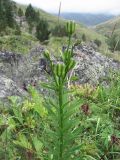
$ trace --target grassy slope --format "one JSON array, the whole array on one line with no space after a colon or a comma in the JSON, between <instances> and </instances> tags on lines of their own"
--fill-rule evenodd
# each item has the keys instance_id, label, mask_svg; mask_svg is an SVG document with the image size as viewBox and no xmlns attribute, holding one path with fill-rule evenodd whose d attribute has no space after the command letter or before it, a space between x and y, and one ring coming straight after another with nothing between
<instances>
[{"instance_id":1,"label":"grassy slope","mask_svg":"<svg viewBox=\"0 0 120 160\"><path fill-rule=\"evenodd\" d=\"M96 40L94 39L99 39L102 43L101 47L99 49L100 52L104 54L105 54L105 52L108 48L107 44L106 43L105 37L97 33L91 29L89 29L86 27L82 25L78 24L76 26L76 30L77 39L75 39L73 39L73 43L75 43L75 40L76 42L78 38L78 40L81 40L82 35L85 34L87 39L87 41ZM51 37L49 42L48 47L50 49L54 52L54 51L58 51L58 50L60 47L61 46L66 44L67 42L67 38L65 37L60 38L58 37Z\"/></svg>"},{"instance_id":2,"label":"grassy slope","mask_svg":"<svg viewBox=\"0 0 120 160\"><path fill-rule=\"evenodd\" d=\"M120 16L119 16L115 18L113 18L113 19L101 24L96 26L95 29L96 31L104 35L107 34L111 34L114 28L115 27L115 32L118 34L120 34L120 26L119 28L120 24ZM116 25L116 28L115 26Z\"/></svg>"},{"instance_id":3,"label":"grassy slope","mask_svg":"<svg viewBox=\"0 0 120 160\"><path fill-rule=\"evenodd\" d=\"M24 32L20 35L9 35L2 37L0 37L0 49L4 51L5 50L11 51L17 53L25 54L29 53L31 49L35 46L39 44L39 43L35 37L27 33Z\"/></svg>"},{"instance_id":4,"label":"grassy slope","mask_svg":"<svg viewBox=\"0 0 120 160\"><path fill-rule=\"evenodd\" d=\"M26 29L20 29L26 31L22 33L21 36L15 36L9 35L4 37L0 37L0 48L13 51L17 53L19 52L22 53L28 53L29 51L33 46L34 45L38 45L39 42L38 42L34 36L29 34L27 29L27 25L26 24ZM104 52L105 48L107 48L107 46L105 42L105 37L99 34L91 29L90 29L86 27L81 24L77 24L76 30L76 34L78 39L81 39L83 33L84 34L85 34L87 38L88 41L96 39L98 39L102 41L102 46L100 50L102 52ZM40 14L40 16L44 18L49 22L50 26L50 28L53 28L58 22L58 17L57 17L46 12L40 9L35 8L37 9L35 10L39 10ZM66 37L65 37L62 39L57 37L53 37L51 36L48 44L48 48L53 50L53 51L61 45L65 44L66 40ZM17 4L17 6L22 8L25 13L26 6L25 5ZM59 23L66 23L66 20L62 19L60 19ZM30 46L28 45L27 40L32 42L31 43L32 45ZM15 44L12 44L12 42L14 43L15 41ZM23 41L24 43L21 42Z\"/></svg>"},{"instance_id":5,"label":"grassy slope","mask_svg":"<svg viewBox=\"0 0 120 160\"><path fill-rule=\"evenodd\" d=\"M113 18L113 19L101 24L96 26L95 28L95 32L96 30L99 34L111 36L112 32L115 31L113 32L120 36L120 26L119 28L120 24L120 16L117 17ZM120 61L120 51L116 51L115 53L111 54L109 50L106 50L106 51L108 55L116 60Z\"/></svg>"}]
</instances>

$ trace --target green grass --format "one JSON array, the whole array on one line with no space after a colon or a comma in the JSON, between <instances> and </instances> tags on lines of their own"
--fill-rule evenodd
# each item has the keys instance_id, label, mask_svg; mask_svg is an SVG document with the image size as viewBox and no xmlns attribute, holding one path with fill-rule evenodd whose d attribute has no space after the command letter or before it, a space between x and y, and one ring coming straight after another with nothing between
<instances>
[{"instance_id":1,"label":"green grass","mask_svg":"<svg viewBox=\"0 0 120 160\"><path fill-rule=\"evenodd\" d=\"M35 37L35 36L33 33L32 35L28 33L28 27L27 23L24 23L24 25L21 29L22 33L21 36L17 36L12 34L14 31L13 29L13 31L9 29L11 31L8 31L8 36L6 36L0 37L0 49L5 50L13 51L13 52L25 54L29 53L31 49L39 43ZM92 40L94 41L96 39L100 40L102 43L101 47L99 48L99 52L100 52L105 55L112 57L116 59L116 56L119 60L119 54L115 55L115 56L109 51L108 46L106 42L106 37L100 33L98 33L92 29L85 26L83 24L77 23L76 28L76 40L74 37L73 41L75 44L75 41L80 40L81 40L83 34L85 34L87 41L88 42ZM44 46L51 50L50 51L56 55L59 55L59 49L61 49L61 45L62 46L67 42L67 38L65 37L59 38L61 37L54 37L51 35L47 45L45 43ZM36 8L34 8L40 12L40 16L47 20L51 29L55 27L55 26L58 22L58 17L46 12L41 9ZM18 9L20 7L23 9L24 13L27 6L19 4L17 4ZM60 18L59 24L66 24L66 20ZM103 32L105 33L105 28L103 27L104 28ZM109 26L106 26L106 30L107 28ZM102 26L101 24L100 28ZM97 27L99 27L98 25ZM119 28L118 29L119 31Z\"/></svg>"},{"instance_id":2,"label":"green grass","mask_svg":"<svg viewBox=\"0 0 120 160\"><path fill-rule=\"evenodd\" d=\"M119 28L120 24L120 16L119 16L115 18L113 18L113 19L101 24L96 26L95 29L97 32L103 35L111 35L114 29L114 26L115 28L115 32L118 34L120 34L120 26ZM115 26L116 25L116 28Z\"/></svg>"},{"instance_id":3,"label":"green grass","mask_svg":"<svg viewBox=\"0 0 120 160\"><path fill-rule=\"evenodd\" d=\"M20 35L12 35L8 36L0 37L0 49L2 50L6 50L11 51L17 53L25 54L29 53L32 48L39 43L35 37L27 33L23 33Z\"/></svg>"},{"instance_id":4,"label":"green grass","mask_svg":"<svg viewBox=\"0 0 120 160\"><path fill-rule=\"evenodd\" d=\"M98 25L94 28L95 30L95 31L104 36L109 36L109 37L111 36L113 32L119 36L120 36L120 26L119 28L120 24L120 16L117 17L112 19L104 23ZM109 57L114 59L115 60L120 61L120 51L117 51L114 53L111 52L108 47L106 47L102 49L105 55L107 55Z\"/></svg>"}]
</instances>

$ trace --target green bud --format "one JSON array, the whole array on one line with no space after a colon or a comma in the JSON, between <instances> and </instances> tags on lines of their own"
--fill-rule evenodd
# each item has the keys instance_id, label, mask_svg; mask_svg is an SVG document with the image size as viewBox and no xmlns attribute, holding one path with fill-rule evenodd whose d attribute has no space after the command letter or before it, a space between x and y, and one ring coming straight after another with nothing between
<instances>
[{"instance_id":1,"label":"green bud","mask_svg":"<svg viewBox=\"0 0 120 160\"><path fill-rule=\"evenodd\" d=\"M61 76L62 67L60 63L58 64L57 65L57 76L61 77L59 76Z\"/></svg>"},{"instance_id":2,"label":"green bud","mask_svg":"<svg viewBox=\"0 0 120 160\"><path fill-rule=\"evenodd\" d=\"M66 68L64 64L62 67L62 69L61 76L64 77L65 75Z\"/></svg>"},{"instance_id":3,"label":"green bud","mask_svg":"<svg viewBox=\"0 0 120 160\"><path fill-rule=\"evenodd\" d=\"M66 61L70 59L72 54L71 55L71 50L68 50L67 52L67 50L63 53L65 58L63 59Z\"/></svg>"},{"instance_id":4,"label":"green bud","mask_svg":"<svg viewBox=\"0 0 120 160\"><path fill-rule=\"evenodd\" d=\"M50 54L48 50L47 49L44 53L44 57L49 60L50 60Z\"/></svg>"},{"instance_id":5,"label":"green bud","mask_svg":"<svg viewBox=\"0 0 120 160\"><path fill-rule=\"evenodd\" d=\"M72 35L75 31L75 22L74 21L71 21L67 22L67 31L69 35Z\"/></svg>"},{"instance_id":6,"label":"green bud","mask_svg":"<svg viewBox=\"0 0 120 160\"><path fill-rule=\"evenodd\" d=\"M75 60L71 59L70 62L68 69L70 70L74 68L76 64Z\"/></svg>"},{"instance_id":7,"label":"green bud","mask_svg":"<svg viewBox=\"0 0 120 160\"><path fill-rule=\"evenodd\" d=\"M65 73L65 65L60 63L56 65L56 64L53 65L53 69L56 76L57 75L59 77L64 77Z\"/></svg>"},{"instance_id":8,"label":"green bud","mask_svg":"<svg viewBox=\"0 0 120 160\"><path fill-rule=\"evenodd\" d=\"M57 74L60 78L62 75L62 78L65 74L65 65L63 64L58 64L57 67Z\"/></svg>"},{"instance_id":9,"label":"green bud","mask_svg":"<svg viewBox=\"0 0 120 160\"><path fill-rule=\"evenodd\" d=\"M55 64L53 64L53 71L56 76L57 74L57 65Z\"/></svg>"}]
</instances>

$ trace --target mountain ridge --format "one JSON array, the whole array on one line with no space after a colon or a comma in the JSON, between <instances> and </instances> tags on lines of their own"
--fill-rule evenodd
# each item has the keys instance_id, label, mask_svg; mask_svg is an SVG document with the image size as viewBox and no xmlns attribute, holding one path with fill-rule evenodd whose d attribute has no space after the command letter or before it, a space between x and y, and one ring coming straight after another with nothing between
<instances>
[{"instance_id":1,"label":"mountain ridge","mask_svg":"<svg viewBox=\"0 0 120 160\"><path fill-rule=\"evenodd\" d=\"M74 13L70 12L63 12L62 14L61 12L61 17L67 19L74 20L78 22L82 23L87 26L93 26L109 20L113 18L114 16L115 18L115 16L111 14L107 14L103 13L104 14L100 13L96 14L88 13L82 13L72 12Z\"/></svg>"},{"instance_id":2,"label":"mountain ridge","mask_svg":"<svg viewBox=\"0 0 120 160\"><path fill-rule=\"evenodd\" d=\"M120 23L120 16L117 16L115 17L114 18L110 20L105 22L106 23L102 23L100 24L95 26L95 30L99 33L105 35L105 34L108 35L113 32L113 29L115 33L120 34L120 27L119 29Z\"/></svg>"}]
</instances>

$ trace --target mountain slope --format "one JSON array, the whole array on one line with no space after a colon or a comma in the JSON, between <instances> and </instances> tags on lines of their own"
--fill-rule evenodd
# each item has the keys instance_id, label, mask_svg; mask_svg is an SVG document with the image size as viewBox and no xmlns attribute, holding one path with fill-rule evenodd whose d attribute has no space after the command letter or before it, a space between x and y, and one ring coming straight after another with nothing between
<instances>
[{"instance_id":1,"label":"mountain slope","mask_svg":"<svg viewBox=\"0 0 120 160\"><path fill-rule=\"evenodd\" d=\"M109 35L113 33L111 32L114 32L118 34L120 34L120 16L118 16L106 22L96 26L95 29L98 33L105 35Z\"/></svg>"},{"instance_id":2,"label":"mountain slope","mask_svg":"<svg viewBox=\"0 0 120 160\"><path fill-rule=\"evenodd\" d=\"M7 36L1 36L0 39L0 49L3 50L7 50L12 51L16 53L29 53L33 46L38 46L39 42L40 43L35 37L35 32L31 34L29 32L27 23L24 16L24 21L22 26L20 27L21 29L21 35L15 35L11 32L8 31ZM81 40L83 34L85 34L87 43L89 41L93 41L96 39L100 40L102 43L101 49L103 50L104 47L107 47L107 45L105 42L105 37L99 34L91 29L86 27L83 25L79 23L77 23L76 28L76 32L74 40L73 38L74 43L76 40ZM66 20L61 18L60 19L58 24L58 17L42 10L37 8L34 8L40 13L40 17L46 19L49 24L51 31L56 25L61 24L66 24ZM64 45L67 40L67 38L65 37L59 38L61 37L53 37L52 33L46 45L51 49L52 48L53 50L57 48L62 45ZM23 10L24 14L27 6L19 4L16 4L17 8L21 8ZM20 17L17 16L18 24L19 26L19 21Z\"/></svg>"},{"instance_id":3,"label":"mountain slope","mask_svg":"<svg viewBox=\"0 0 120 160\"><path fill-rule=\"evenodd\" d=\"M101 14L97 14L83 13L61 13L61 17L67 19L74 20L78 22L83 23L85 25L90 26L97 25L98 24L106 21L113 18L114 16L113 15Z\"/></svg>"}]
</instances>

